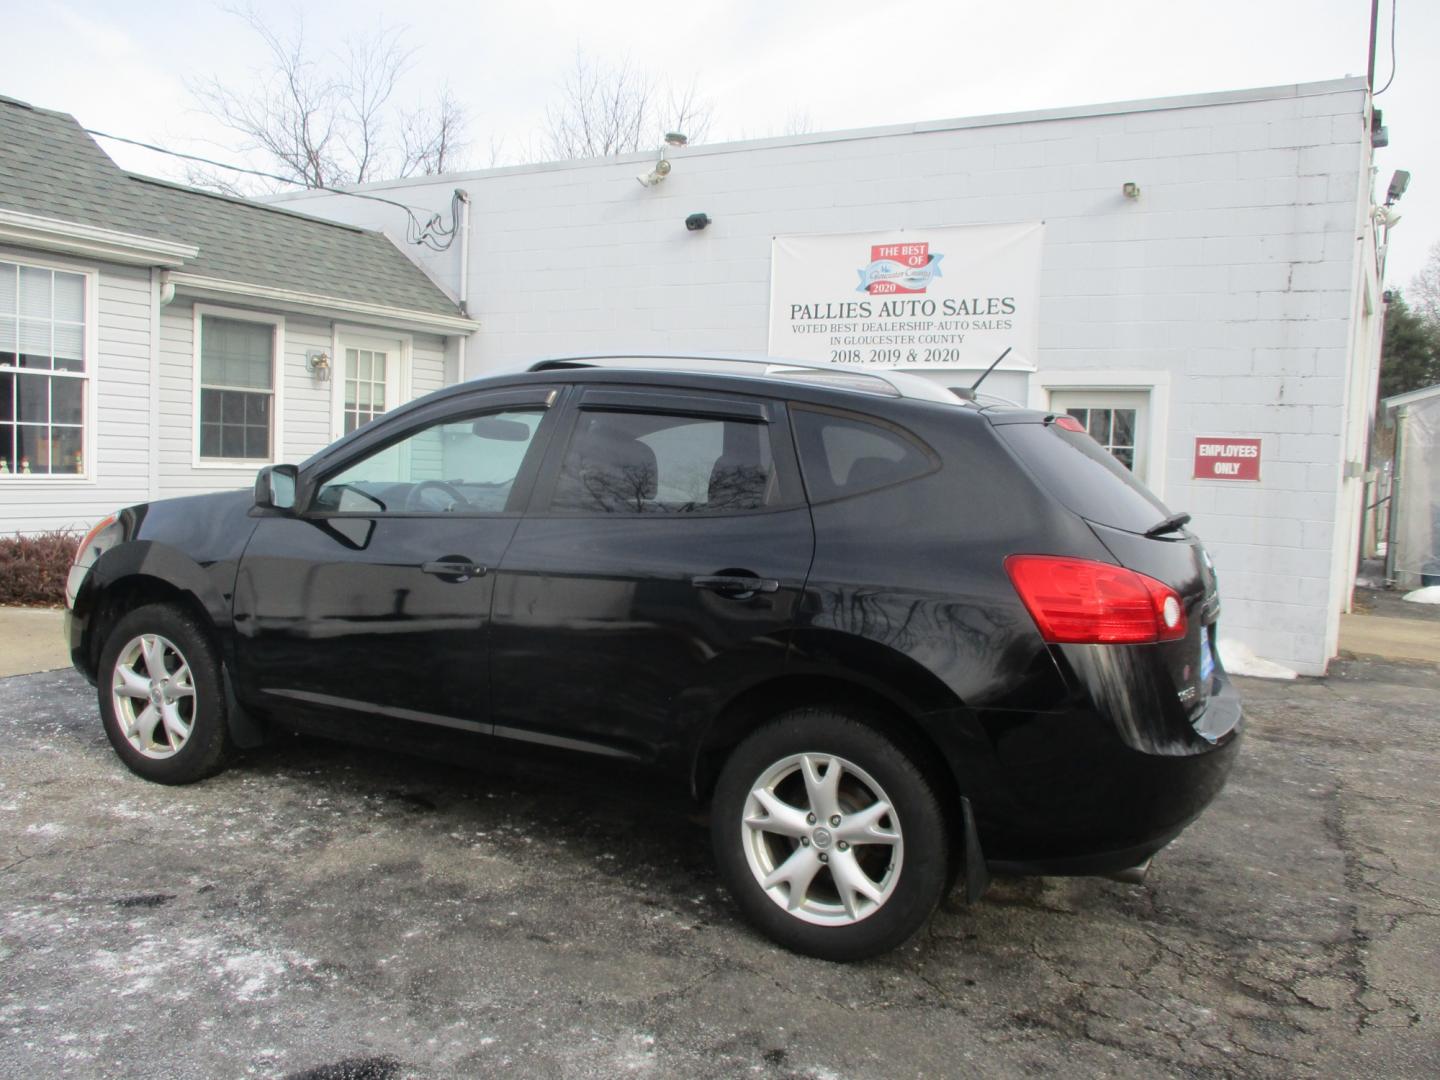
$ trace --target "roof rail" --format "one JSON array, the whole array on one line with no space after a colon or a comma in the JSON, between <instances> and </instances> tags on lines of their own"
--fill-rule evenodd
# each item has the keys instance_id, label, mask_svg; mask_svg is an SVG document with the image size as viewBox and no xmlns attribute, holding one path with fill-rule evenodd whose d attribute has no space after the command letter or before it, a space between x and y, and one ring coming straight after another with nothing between
<instances>
[{"instance_id":1,"label":"roof rail","mask_svg":"<svg viewBox=\"0 0 1440 1080\"><path fill-rule=\"evenodd\" d=\"M892 380L883 374L835 365L764 356L678 353L668 354L636 352L548 358L533 363L525 369L529 372L602 367L611 362L620 367L635 366L652 369L661 368L698 370L711 363L718 367L751 365L763 369L755 374L768 377L810 382L891 397L905 396Z\"/></svg>"},{"instance_id":2,"label":"roof rail","mask_svg":"<svg viewBox=\"0 0 1440 1080\"><path fill-rule=\"evenodd\" d=\"M850 372L854 370L837 365L765 356L697 353L665 353L628 352L620 353L594 354L546 358L533 363L525 369L529 372L603 366L603 361L629 361L652 362L675 361L687 363L751 364L777 368L815 370L825 372Z\"/></svg>"},{"instance_id":3,"label":"roof rail","mask_svg":"<svg viewBox=\"0 0 1440 1080\"><path fill-rule=\"evenodd\" d=\"M553 357L532 362L523 370L533 372L612 366L622 368L681 371L703 371L707 365L715 365L716 374L736 376L750 373L743 370L746 366L761 368L753 375L887 397L914 398L949 404L971 404L937 382L911 371L884 369L860 369L856 367L751 354L747 355L626 352Z\"/></svg>"}]
</instances>

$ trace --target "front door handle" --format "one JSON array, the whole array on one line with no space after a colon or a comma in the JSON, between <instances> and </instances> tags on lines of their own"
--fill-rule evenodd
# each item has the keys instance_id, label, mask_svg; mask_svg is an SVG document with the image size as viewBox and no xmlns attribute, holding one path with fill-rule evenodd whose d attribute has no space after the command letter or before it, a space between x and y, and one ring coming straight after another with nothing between
<instances>
[{"instance_id":1,"label":"front door handle","mask_svg":"<svg viewBox=\"0 0 1440 1080\"><path fill-rule=\"evenodd\" d=\"M442 559L423 563L421 567L422 572L436 576L444 580L457 583L484 576L488 571L487 567L479 565L468 559L461 557L450 556Z\"/></svg>"},{"instance_id":2,"label":"front door handle","mask_svg":"<svg viewBox=\"0 0 1440 1080\"><path fill-rule=\"evenodd\" d=\"M750 598L759 593L775 593L780 589L778 580L745 575L705 575L691 578L692 587L712 591L728 598L741 600Z\"/></svg>"}]
</instances>

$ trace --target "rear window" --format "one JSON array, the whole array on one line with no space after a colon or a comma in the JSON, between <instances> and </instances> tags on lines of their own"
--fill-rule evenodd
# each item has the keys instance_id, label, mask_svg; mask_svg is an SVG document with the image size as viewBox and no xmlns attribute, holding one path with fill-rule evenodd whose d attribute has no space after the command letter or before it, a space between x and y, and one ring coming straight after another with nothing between
<instances>
[{"instance_id":1,"label":"rear window","mask_svg":"<svg viewBox=\"0 0 1440 1080\"><path fill-rule=\"evenodd\" d=\"M550 507L564 512L652 514L729 513L759 510L779 503L781 495L770 447L769 429L765 424L719 418L704 418L654 413L633 413L583 410L580 414Z\"/></svg>"},{"instance_id":2,"label":"rear window","mask_svg":"<svg viewBox=\"0 0 1440 1080\"><path fill-rule=\"evenodd\" d=\"M1145 485L1086 433L1067 430L1055 424L1015 423L996 425L997 432L1051 494L1079 516L1098 524L1142 534L1171 513Z\"/></svg>"},{"instance_id":3,"label":"rear window","mask_svg":"<svg viewBox=\"0 0 1440 1080\"><path fill-rule=\"evenodd\" d=\"M806 485L812 502L832 500L904 482L932 471L937 463L931 454L912 437L894 428L850 415L793 407L792 414Z\"/></svg>"}]
</instances>

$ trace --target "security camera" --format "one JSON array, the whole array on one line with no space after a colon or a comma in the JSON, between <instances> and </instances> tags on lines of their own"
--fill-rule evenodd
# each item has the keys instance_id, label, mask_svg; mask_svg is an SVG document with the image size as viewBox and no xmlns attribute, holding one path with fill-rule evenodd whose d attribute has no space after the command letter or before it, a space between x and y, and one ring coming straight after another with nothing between
<instances>
[{"instance_id":1,"label":"security camera","mask_svg":"<svg viewBox=\"0 0 1440 1080\"><path fill-rule=\"evenodd\" d=\"M636 177L637 181L643 186L648 187L656 186L671 173L672 165L668 160L661 158L648 173L642 174Z\"/></svg>"},{"instance_id":2,"label":"security camera","mask_svg":"<svg viewBox=\"0 0 1440 1080\"><path fill-rule=\"evenodd\" d=\"M688 231L699 231L705 229L711 224L711 220L706 213L701 212L688 215L685 220L685 225Z\"/></svg>"},{"instance_id":3,"label":"security camera","mask_svg":"<svg viewBox=\"0 0 1440 1080\"><path fill-rule=\"evenodd\" d=\"M1405 170L1396 170L1393 174L1387 193L1386 204L1388 206L1396 202L1406 193L1410 180L1410 173Z\"/></svg>"}]
</instances>

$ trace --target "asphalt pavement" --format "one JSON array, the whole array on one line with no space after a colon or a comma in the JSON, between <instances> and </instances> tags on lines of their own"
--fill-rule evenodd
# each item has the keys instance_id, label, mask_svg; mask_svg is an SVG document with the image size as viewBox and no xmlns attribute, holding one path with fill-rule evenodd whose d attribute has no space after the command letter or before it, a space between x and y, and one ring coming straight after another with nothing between
<instances>
[{"instance_id":1,"label":"asphalt pavement","mask_svg":"<svg viewBox=\"0 0 1440 1080\"><path fill-rule=\"evenodd\" d=\"M834 1078L1098 1076L1139 1077L1440 1076L1440 668L1355 660L1336 663L1328 679L1242 683L1250 711L1247 744L1232 782L1211 810L1159 858L1141 887L1088 879L1000 880L974 909L952 899L913 944L884 959L843 967L780 952L741 922L711 869L706 832L689 808L593 763L584 769L516 763L466 770L312 740L285 739L203 785L165 789L125 772L101 734L93 691L70 671L0 679L0 1075L19 1077L287 1077L340 1080L489 1076Z\"/></svg>"}]
</instances>

